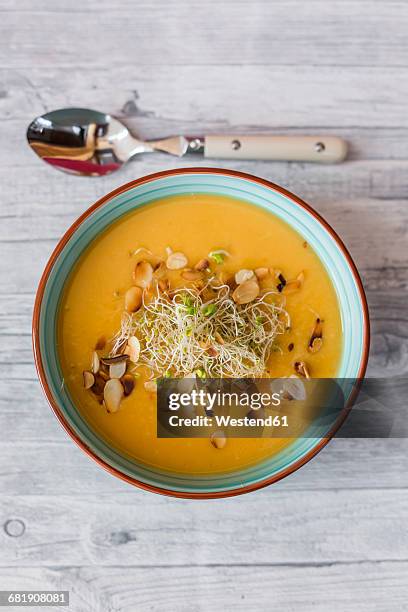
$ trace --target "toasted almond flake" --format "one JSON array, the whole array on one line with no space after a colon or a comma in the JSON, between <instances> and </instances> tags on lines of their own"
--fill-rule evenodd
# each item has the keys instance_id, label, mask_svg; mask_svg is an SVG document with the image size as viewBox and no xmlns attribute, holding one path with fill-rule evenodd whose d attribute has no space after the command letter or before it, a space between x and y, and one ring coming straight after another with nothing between
<instances>
[{"instance_id":1,"label":"toasted almond flake","mask_svg":"<svg viewBox=\"0 0 408 612\"><path fill-rule=\"evenodd\" d=\"M108 373L101 369L100 369L98 373L98 376L106 382L110 378Z\"/></svg>"},{"instance_id":2,"label":"toasted almond flake","mask_svg":"<svg viewBox=\"0 0 408 612\"><path fill-rule=\"evenodd\" d=\"M94 374L96 374L99 370L100 366L100 362L99 357L96 351L93 351L92 356L92 364L91 369Z\"/></svg>"},{"instance_id":3,"label":"toasted almond flake","mask_svg":"<svg viewBox=\"0 0 408 612\"><path fill-rule=\"evenodd\" d=\"M116 355L107 357L101 357L100 361L101 361L103 365L109 366L120 363L125 363L125 365L128 358L128 355L124 354L118 354L120 355Z\"/></svg>"},{"instance_id":4,"label":"toasted almond flake","mask_svg":"<svg viewBox=\"0 0 408 612\"><path fill-rule=\"evenodd\" d=\"M217 357L219 353L215 347L211 346L210 345L207 349L207 352L210 357Z\"/></svg>"},{"instance_id":5,"label":"toasted almond flake","mask_svg":"<svg viewBox=\"0 0 408 612\"><path fill-rule=\"evenodd\" d=\"M206 258L204 258L200 260L194 267L195 270L202 271L207 270L210 266L209 260Z\"/></svg>"},{"instance_id":6,"label":"toasted almond flake","mask_svg":"<svg viewBox=\"0 0 408 612\"><path fill-rule=\"evenodd\" d=\"M103 393L106 382L106 380L101 376L101 372L99 372L94 378L94 383L91 388L92 393L96 395L99 399L103 397Z\"/></svg>"},{"instance_id":7,"label":"toasted almond flake","mask_svg":"<svg viewBox=\"0 0 408 612\"><path fill-rule=\"evenodd\" d=\"M136 256L141 253L146 253L149 255L153 255L152 251L144 247L140 247L135 250L130 252L131 257L132 256Z\"/></svg>"},{"instance_id":8,"label":"toasted almond flake","mask_svg":"<svg viewBox=\"0 0 408 612\"><path fill-rule=\"evenodd\" d=\"M308 346L309 352L316 353L322 348L323 342L322 335L323 337L323 327L321 319L318 317L316 320Z\"/></svg>"},{"instance_id":9,"label":"toasted almond flake","mask_svg":"<svg viewBox=\"0 0 408 612\"><path fill-rule=\"evenodd\" d=\"M153 277L157 279L163 279L167 272L165 262L161 261L154 270L153 273Z\"/></svg>"},{"instance_id":10,"label":"toasted almond flake","mask_svg":"<svg viewBox=\"0 0 408 612\"><path fill-rule=\"evenodd\" d=\"M308 368L305 363L306 362L301 361L297 361L294 365L295 372L300 376L306 378L310 378L310 374Z\"/></svg>"},{"instance_id":11,"label":"toasted almond flake","mask_svg":"<svg viewBox=\"0 0 408 612\"><path fill-rule=\"evenodd\" d=\"M129 396L132 392L135 386L135 381L134 377L130 374L126 374L121 378L121 382L124 389L124 394L125 396Z\"/></svg>"},{"instance_id":12,"label":"toasted almond flake","mask_svg":"<svg viewBox=\"0 0 408 612\"><path fill-rule=\"evenodd\" d=\"M115 363L109 366L109 375L111 379L120 379L125 374L126 370L126 361L120 361L122 362Z\"/></svg>"},{"instance_id":13,"label":"toasted almond flake","mask_svg":"<svg viewBox=\"0 0 408 612\"><path fill-rule=\"evenodd\" d=\"M254 300L258 296L260 291L258 283L255 280L251 279L246 281L238 286L233 293L232 296L234 300L237 304L245 304L249 303Z\"/></svg>"},{"instance_id":14,"label":"toasted almond flake","mask_svg":"<svg viewBox=\"0 0 408 612\"><path fill-rule=\"evenodd\" d=\"M100 336L102 337L99 337L95 345L95 350L102 350L105 348L106 344L106 337L104 336Z\"/></svg>"},{"instance_id":15,"label":"toasted almond flake","mask_svg":"<svg viewBox=\"0 0 408 612\"><path fill-rule=\"evenodd\" d=\"M237 271L235 275L235 283L239 285L249 280L254 277L254 273L253 270L246 269L242 269L238 271Z\"/></svg>"},{"instance_id":16,"label":"toasted almond flake","mask_svg":"<svg viewBox=\"0 0 408 612\"><path fill-rule=\"evenodd\" d=\"M269 275L269 271L267 267L259 267L261 268L256 268L254 272L255 272L256 277L260 280L265 278Z\"/></svg>"},{"instance_id":17,"label":"toasted almond flake","mask_svg":"<svg viewBox=\"0 0 408 612\"><path fill-rule=\"evenodd\" d=\"M139 339L135 336L130 336L132 337L129 337L125 352L133 363L137 363L139 360L140 352L141 348Z\"/></svg>"},{"instance_id":18,"label":"toasted almond flake","mask_svg":"<svg viewBox=\"0 0 408 612\"><path fill-rule=\"evenodd\" d=\"M89 371L83 371L83 384L85 389L89 389L94 385L95 381L95 377L93 373Z\"/></svg>"},{"instance_id":19,"label":"toasted almond flake","mask_svg":"<svg viewBox=\"0 0 408 612\"><path fill-rule=\"evenodd\" d=\"M149 380L151 381L146 381L144 384L144 386L147 392L152 393L157 393L157 384L156 380Z\"/></svg>"},{"instance_id":20,"label":"toasted almond flake","mask_svg":"<svg viewBox=\"0 0 408 612\"><path fill-rule=\"evenodd\" d=\"M288 378L284 380L282 385L284 393L283 394L284 399L301 401L306 399L306 391L304 383L295 375L293 375Z\"/></svg>"},{"instance_id":21,"label":"toasted almond flake","mask_svg":"<svg viewBox=\"0 0 408 612\"><path fill-rule=\"evenodd\" d=\"M133 275L134 281L136 286L142 288L140 289L145 289L149 287L152 281L153 275L153 268L150 262L144 261L139 261L135 267Z\"/></svg>"},{"instance_id":22,"label":"toasted almond flake","mask_svg":"<svg viewBox=\"0 0 408 612\"><path fill-rule=\"evenodd\" d=\"M226 443L226 439L225 434L222 430L217 430L211 434L210 440L212 445L217 449L221 449L225 447Z\"/></svg>"},{"instance_id":23,"label":"toasted almond flake","mask_svg":"<svg viewBox=\"0 0 408 612\"><path fill-rule=\"evenodd\" d=\"M291 280L287 281L287 282L283 289L283 293L288 294L294 293L302 288L304 281L304 273L300 272L296 278L296 279Z\"/></svg>"},{"instance_id":24,"label":"toasted almond flake","mask_svg":"<svg viewBox=\"0 0 408 612\"><path fill-rule=\"evenodd\" d=\"M120 407L121 402L124 395L124 391L123 387L121 383L117 378L113 378L107 382L104 388L103 396L106 408L109 413L114 413L118 411Z\"/></svg>"},{"instance_id":25,"label":"toasted almond flake","mask_svg":"<svg viewBox=\"0 0 408 612\"><path fill-rule=\"evenodd\" d=\"M181 273L182 278L188 281L194 281L201 280L203 277L203 273L197 270L187 270Z\"/></svg>"},{"instance_id":26,"label":"toasted almond flake","mask_svg":"<svg viewBox=\"0 0 408 612\"><path fill-rule=\"evenodd\" d=\"M125 296L125 308L127 312L132 313L138 310L142 304L142 299L143 293L141 288L136 286L132 286L126 291Z\"/></svg>"},{"instance_id":27,"label":"toasted almond flake","mask_svg":"<svg viewBox=\"0 0 408 612\"><path fill-rule=\"evenodd\" d=\"M166 261L166 265L168 269L173 270L178 270L183 268L187 266L188 262L187 258L183 253L179 252L174 252L169 255Z\"/></svg>"},{"instance_id":28,"label":"toasted almond flake","mask_svg":"<svg viewBox=\"0 0 408 612\"><path fill-rule=\"evenodd\" d=\"M322 338L315 338L311 343L308 347L309 352L313 353L317 353L322 347L323 346L323 342Z\"/></svg>"}]
</instances>

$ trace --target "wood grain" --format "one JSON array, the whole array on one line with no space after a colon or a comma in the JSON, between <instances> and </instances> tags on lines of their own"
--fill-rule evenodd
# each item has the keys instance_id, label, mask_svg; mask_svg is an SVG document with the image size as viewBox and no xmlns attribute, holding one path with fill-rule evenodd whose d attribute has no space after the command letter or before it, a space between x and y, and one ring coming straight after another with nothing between
<instances>
[{"instance_id":1,"label":"wood grain","mask_svg":"<svg viewBox=\"0 0 408 612\"><path fill-rule=\"evenodd\" d=\"M69 589L74 612L112 612L241 610L394 612L408 609L408 566L406 526L408 507L408 440L335 439L306 467L271 488L240 498L209 503L166 499L136 490L107 474L70 442L48 407L39 387L32 358L30 328L35 290L44 265L63 231L95 200L124 182L164 168L197 165L232 166L228 160L174 159L163 154L140 157L114 176L87 180L60 174L40 163L24 142L27 125L36 115L64 106L82 106L104 110L122 118L133 132L146 139L177 133L272 133L340 135L350 143L348 162L337 166L259 162L233 163L236 169L260 175L288 188L314 206L338 231L355 258L367 290L373 332L369 368L370 376L408 375L408 114L407 42L408 8L407 1L342 0L262 0L148 1L70 0L0 0L0 116L2 135L0 165L0 588ZM7 535L7 521L19 521L26 528L20 538Z\"/></svg>"},{"instance_id":2,"label":"wood grain","mask_svg":"<svg viewBox=\"0 0 408 612\"><path fill-rule=\"evenodd\" d=\"M72 608L77 612L164 612L171 610L183 612L209 612L217 609L268 612L272 609L311 612L327 612L328 604L332 612L354 609L360 612L388 612L392 610L406 611L408 568L406 562L363 562L354 564L276 565L266 566L262 565L216 566L197 567L193 565L155 568L121 567L99 568L95 566L79 567L43 567L2 568L2 577L13 589L36 588L40 584L49 589L70 589Z\"/></svg>"},{"instance_id":3,"label":"wood grain","mask_svg":"<svg viewBox=\"0 0 408 612\"><path fill-rule=\"evenodd\" d=\"M92 1L84 5L49 0L33 3L27 0L18 3L18 11L12 0L2 0L3 27L0 38L0 53L6 54L11 45L13 52L9 60L14 69L35 65L59 67L84 66L91 69L134 64L160 66L164 63L182 66L188 62L198 66L216 64L230 65L241 64L313 65L404 66L408 49L406 35L408 20L408 8L405 1L392 1L384 3L373 0L345 2L339 0L310 2L257 0L250 5L241 0L176 2L135 3L130 0L122 0L118 3ZM29 22L37 24L27 38L27 26Z\"/></svg>"}]
</instances>

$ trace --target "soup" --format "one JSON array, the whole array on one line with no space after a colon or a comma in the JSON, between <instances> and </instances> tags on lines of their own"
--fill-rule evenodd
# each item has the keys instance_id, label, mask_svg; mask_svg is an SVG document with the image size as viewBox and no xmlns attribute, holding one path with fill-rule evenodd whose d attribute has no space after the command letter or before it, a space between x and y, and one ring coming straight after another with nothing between
<instances>
[{"instance_id":1,"label":"soup","mask_svg":"<svg viewBox=\"0 0 408 612\"><path fill-rule=\"evenodd\" d=\"M102 233L83 254L67 282L60 306L58 340L64 382L78 409L93 429L119 452L144 464L166 470L197 475L229 472L253 465L277 453L290 443L291 439L242 438L229 439L220 446L207 439L157 439L155 380L161 376L211 376L306 377L323 378L336 376L342 353L342 329L337 297L324 266L304 238L273 214L239 200L205 193L171 197L145 205L124 216ZM234 322L238 315L246 332L247 346Z\"/></svg>"}]
</instances>

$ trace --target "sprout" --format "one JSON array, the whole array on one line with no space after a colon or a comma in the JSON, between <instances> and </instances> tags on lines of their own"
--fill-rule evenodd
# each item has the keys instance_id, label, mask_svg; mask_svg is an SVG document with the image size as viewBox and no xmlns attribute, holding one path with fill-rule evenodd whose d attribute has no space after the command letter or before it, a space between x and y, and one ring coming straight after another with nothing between
<instances>
[{"instance_id":1,"label":"sprout","mask_svg":"<svg viewBox=\"0 0 408 612\"><path fill-rule=\"evenodd\" d=\"M146 367L155 378L169 372L175 377L184 377L194 372L199 376L221 378L228 377L241 378L262 376L266 370L269 359L276 346L276 339L290 324L289 316L285 309L283 300L276 291L265 291L250 303L241 305L234 302L229 285L224 285L214 288L208 283L203 289L191 288L174 289L170 297L159 292L155 293L151 301L134 313L124 312L120 332L114 337L113 355L133 335L140 340L140 353L137 367ZM208 289L212 297L208 300Z\"/></svg>"}]
</instances>

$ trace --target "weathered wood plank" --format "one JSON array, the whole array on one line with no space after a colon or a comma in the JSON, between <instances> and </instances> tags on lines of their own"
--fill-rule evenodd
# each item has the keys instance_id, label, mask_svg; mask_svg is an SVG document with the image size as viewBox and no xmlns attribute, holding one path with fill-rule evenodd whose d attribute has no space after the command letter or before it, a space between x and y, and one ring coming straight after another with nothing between
<instances>
[{"instance_id":1,"label":"weathered wood plank","mask_svg":"<svg viewBox=\"0 0 408 612\"><path fill-rule=\"evenodd\" d=\"M354 2L297 2L257 0L252 2L249 9L247 2L177 2L133 3L128 0L113 4L106 1L99 3L94 2L80 7L62 2L43 1L34 5L27 0L17 5L8 0L2 3L2 27L0 31L0 57L13 49L6 63L14 68L30 65L60 67L80 66L105 68L109 57L109 66L141 64L162 65L163 62L175 65L189 62L198 66L206 64L253 64L266 63L284 65L345 65L382 66L406 65L408 12L407 3L400 1L381 3L376 1ZM95 38L90 41L84 32L95 32ZM27 25L35 24L27 37ZM98 38L93 53L89 53Z\"/></svg>"},{"instance_id":2,"label":"weathered wood plank","mask_svg":"<svg viewBox=\"0 0 408 612\"><path fill-rule=\"evenodd\" d=\"M41 217L70 215L72 220L89 205L113 189L136 178L165 169L189 167L193 166L231 168L256 175L270 180L285 187L306 200L324 213L332 208L334 201L342 202L350 208L354 202L358 205L365 201L367 212L371 212L370 200L402 201L400 207L407 198L407 186L408 160L382 161L355 161L332 166L322 166L313 164L268 162L264 161L252 162L248 161L234 162L230 160L204 160L190 156L182 160L161 154L144 156L138 161L131 162L118 172L107 177L95 178L76 177L58 172L40 161L27 149L25 156L28 165L23 182L17 180L24 168L11 168L7 166L0 168L0 179L4 190L1 213L4 217L25 216L36 227L40 226ZM377 206L387 207L389 203L377 203ZM19 226L14 226L14 230L18 236Z\"/></svg>"},{"instance_id":3,"label":"weathered wood plank","mask_svg":"<svg viewBox=\"0 0 408 612\"><path fill-rule=\"evenodd\" d=\"M130 558L133 565L179 565L290 564L302 564L388 560L393 561L408 560L408 535L404 527L408 508L408 490L379 490L315 491L312 497L308 491L286 491L272 488L239 498L238 502L233 500L191 501L171 499L131 490L120 497L120 505L114 496L50 496L2 496L0 503L0 524L6 524L10 520L20 520L26 527L21 537L10 537L4 529L1 535L0 566L99 565L127 566Z\"/></svg>"},{"instance_id":4,"label":"weathered wood plank","mask_svg":"<svg viewBox=\"0 0 408 612\"><path fill-rule=\"evenodd\" d=\"M4 120L21 119L27 121L46 111L71 106L95 107L106 112L125 114L136 122L140 135L147 136L153 130L178 132L182 126L197 135L210 121L213 128L224 130L232 126L268 126L272 128L299 127L313 127L322 133L326 127L393 128L408 127L405 103L408 93L408 84L405 67L391 67L386 70L378 67L337 66L334 79L332 67L299 65L287 67L260 65L206 66L201 69L193 65L162 65L163 59L156 67L136 65L132 59L130 65L124 67L122 61L97 68L69 66L69 70L62 70L53 64L46 70L32 65L33 58L25 69L0 69L0 88L3 93L0 99L0 118ZM17 35L11 27L5 38ZM78 49L70 42L71 51L78 55ZM82 86L86 79L87 87Z\"/></svg>"},{"instance_id":5,"label":"weathered wood plank","mask_svg":"<svg viewBox=\"0 0 408 612\"><path fill-rule=\"evenodd\" d=\"M327 612L329 604L331 612L343 612L347 610L357 610L361 612L399 612L406 609L408 573L408 564L404 562L371 562L365 561L357 564L322 564L306 566L245 566L215 566L197 567L190 561L187 566L154 568L132 567L62 567L44 568L40 567L2 568L0 574L2 582L12 589L27 589L70 590L71 608L77 612L167 612L210 612L215 609L269 612L272 608L284 612L293 612L300 609L305 612Z\"/></svg>"},{"instance_id":6,"label":"weathered wood plank","mask_svg":"<svg viewBox=\"0 0 408 612\"><path fill-rule=\"evenodd\" d=\"M82 453L68 438L53 416L45 401L39 402L31 398L22 417L27 420L26 424L13 424L10 417L5 429L6 435L2 442L2 459L0 473L0 490L18 498L21 494L30 495L70 495L79 499L83 496L104 494L108 496L128 494L132 486L120 481L103 470L94 462ZM336 439L332 441L315 459L289 477L269 488L271 496L277 491L329 491L334 489L348 491L353 489L362 490L373 488L380 490L397 489L408 489L408 441L403 439L373 440ZM14 419L18 420L21 411L17 407Z\"/></svg>"}]
</instances>

